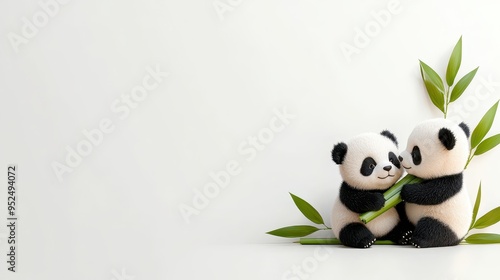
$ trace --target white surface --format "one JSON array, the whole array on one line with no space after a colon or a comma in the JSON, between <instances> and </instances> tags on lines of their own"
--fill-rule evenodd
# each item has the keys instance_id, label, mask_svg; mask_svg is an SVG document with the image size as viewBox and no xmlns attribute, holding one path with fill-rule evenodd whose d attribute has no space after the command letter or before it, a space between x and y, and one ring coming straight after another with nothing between
<instances>
[{"instance_id":1,"label":"white surface","mask_svg":"<svg viewBox=\"0 0 500 280\"><path fill-rule=\"evenodd\" d=\"M0 169L13 162L19 165L19 273L7 273L5 266L6 227L0 227L0 274L2 279L118 279L121 273L140 279L281 279L287 270L314 254L315 247L298 246L263 233L278 227L309 222L299 214L288 195L289 190L317 207L327 220L341 178L329 154L334 143L359 133L389 129L398 136L402 148L414 125L424 119L441 116L428 100L420 80L418 59L422 59L443 75L450 52L461 34L464 39L461 76L479 65L480 69L469 89L453 108L452 117L462 116L473 127L487 109L500 97L499 30L498 4L494 1L402 1L389 22L348 60L340 46L352 43L358 31L374 24L374 14L387 9L389 1L229 1L233 7L220 18L211 1L71 1L59 7L58 11L15 52L8 38L10 31L21 35L24 16L29 19L43 11L37 1L3 1L0 5L0 122L1 128ZM364 251L337 247L308 279L345 278L347 273L382 277L387 274L424 279L478 279L475 271L496 275L496 259L500 246L490 245L421 250L381 246ZM483 200L480 215L500 204L498 171L499 149L474 159L465 176L470 195L474 198L480 179L483 183ZM81 131L96 129L104 119L115 126L72 172L64 175L61 183L52 169L53 162L64 163L68 146L73 149L86 138ZM224 170L228 163L235 176L188 225L178 211L181 204L191 204L196 191L213 181L209 173ZM157 67L168 74L127 116L112 109L113 104L123 106L121 94L127 95L148 76L147 67ZM256 149L251 147L252 136L268 133L274 127L272 140ZM285 126L277 127L275 111L284 108L295 117ZM6 189L0 188L0 222L5 223ZM6 171L0 171L0 184L5 185ZM492 133L500 132L500 122L494 123ZM498 224L487 231L500 233Z\"/></svg>"},{"instance_id":2,"label":"white surface","mask_svg":"<svg viewBox=\"0 0 500 280\"><path fill-rule=\"evenodd\" d=\"M190 256L191 261L204 264L201 269L194 269L187 261L174 269L172 279L312 279L460 279L495 279L494 267L498 264L496 259L486 257L491 253L496 254L495 249L490 246L457 246L444 250L435 248L424 250L420 250L409 247L383 246L375 246L369 250L357 249L352 249L344 247L298 246L287 244L283 245L255 245L223 246L200 248L195 256Z\"/></svg>"}]
</instances>

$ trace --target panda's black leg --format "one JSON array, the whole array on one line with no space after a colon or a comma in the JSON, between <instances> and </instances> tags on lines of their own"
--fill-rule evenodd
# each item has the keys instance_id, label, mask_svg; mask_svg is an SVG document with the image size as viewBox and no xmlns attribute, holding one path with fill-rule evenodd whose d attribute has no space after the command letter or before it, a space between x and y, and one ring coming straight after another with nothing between
<instances>
[{"instance_id":1,"label":"panda's black leg","mask_svg":"<svg viewBox=\"0 0 500 280\"><path fill-rule=\"evenodd\" d=\"M384 236L378 239L383 240L389 240L399 245L404 245L408 244L408 240L411 236L411 234L414 228L414 226L409 222L400 221L391 231Z\"/></svg>"},{"instance_id":2,"label":"panda's black leg","mask_svg":"<svg viewBox=\"0 0 500 280\"><path fill-rule=\"evenodd\" d=\"M448 226L436 219L429 217L424 217L418 221L410 241L415 247L420 248L450 246L456 245L461 241L452 230Z\"/></svg>"},{"instance_id":3,"label":"panda's black leg","mask_svg":"<svg viewBox=\"0 0 500 280\"><path fill-rule=\"evenodd\" d=\"M399 204L395 207L398 213L400 220L396 227L392 229L389 233L379 239L386 240L390 240L394 242L399 245L404 245L409 244L409 240L414 229L414 225L408 220L405 209L405 202Z\"/></svg>"},{"instance_id":4,"label":"panda's black leg","mask_svg":"<svg viewBox=\"0 0 500 280\"><path fill-rule=\"evenodd\" d=\"M342 229L339 234L339 238L342 243L343 244L350 247L361 248L367 248L371 246L375 242L376 238L371 232L364 224L358 223L352 223L345 226Z\"/></svg>"}]
</instances>

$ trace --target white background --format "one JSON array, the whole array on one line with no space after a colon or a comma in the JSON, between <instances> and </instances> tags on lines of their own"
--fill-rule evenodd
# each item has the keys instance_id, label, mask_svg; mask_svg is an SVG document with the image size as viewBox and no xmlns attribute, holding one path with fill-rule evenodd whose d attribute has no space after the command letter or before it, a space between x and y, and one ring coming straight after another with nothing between
<instances>
[{"instance_id":1,"label":"white background","mask_svg":"<svg viewBox=\"0 0 500 280\"><path fill-rule=\"evenodd\" d=\"M474 245L418 250L410 247L376 246L365 251L336 246L301 246L263 233L287 225L310 224L295 207L287 192L297 194L312 203L328 221L331 206L342 178L329 155L333 144L363 132L389 129L398 136L402 150L413 126L422 120L443 115L429 102L420 78L418 59L422 59L443 75L454 43L463 35L463 59L459 77L480 65L478 74L461 99L451 106L451 115L474 127L482 115L500 96L500 31L499 5L494 1L401 1L382 27L373 16L387 9L389 1L265 1L261 0L181 1L70 1L62 6L18 46L10 41L13 33L23 36L24 18L30 21L45 11L37 1L3 1L0 5L0 124L2 129L0 147L1 223L6 223L6 168L11 162L19 165L18 196L18 273L7 272L7 227L0 226L1 279L337 279L358 278L473 279L496 272L499 245ZM500 148L474 159L465 175L472 201L482 179L483 197L480 216L500 204L498 172L500 153ZM66 165L67 147L74 149L86 138L81 131L97 129L103 119L110 119L115 128L60 181L53 169L54 161ZM229 162L238 163L240 172L197 214L185 219L179 210L182 205L193 206L194 195L212 181L210 173L223 171ZM170 74L122 119L110 107L141 84L149 66ZM266 131L277 110L285 109L295 117L251 158L238 147L251 147L248 139ZM357 29L372 28L367 45L356 44ZM349 56L342 52L343 43L359 50ZM292 266L299 266L306 274L292 276ZM500 122L495 122L490 133L500 132ZM499 225L482 231L500 233Z\"/></svg>"}]
</instances>

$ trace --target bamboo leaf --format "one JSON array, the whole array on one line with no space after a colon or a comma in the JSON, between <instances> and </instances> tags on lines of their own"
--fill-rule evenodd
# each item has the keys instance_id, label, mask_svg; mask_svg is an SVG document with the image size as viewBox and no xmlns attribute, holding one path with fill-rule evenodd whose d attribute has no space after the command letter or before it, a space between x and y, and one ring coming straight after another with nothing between
<instances>
[{"instance_id":1,"label":"bamboo leaf","mask_svg":"<svg viewBox=\"0 0 500 280\"><path fill-rule=\"evenodd\" d=\"M421 77L425 80L423 81L428 80L438 88L441 92L442 94L444 91L444 85L441 78L436 72L436 71L422 61L420 61L421 73L423 77Z\"/></svg>"},{"instance_id":2,"label":"bamboo leaf","mask_svg":"<svg viewBox=\"0 0 500 280\"><path fill-rule=\"evenodd\" d=\"M465 241L468 243L473 244L487 244L500 243L500 234L484 233L476 233L478 234L473 234L467 237L466 237Z\"/></svg>"},{"instance_id":3,"label":"bamboo leaf","mask_svg":"<svg viewBox=\"0 0 500 280\"><path fill-rule=\"evenodd\" d=\"M425 86L432 103L442 112L444 113L444 96L443 94L434 84L427 80L424 80L424 84Z\"/></svg>"},{"instance_id":4,"label":"bamboo leaf","mask_svg":"<svg viewBox=\"0 0 500 280\"><path fill-rule=\"evenodd\" d=\"M493 225L500 221L500 207L497 207L484 215L480 218L474 223L473 228L480 229Z\"/></svg>"},{"instance_id":5,"label":"bamboo leaf","mask_svg":"<svg viewBox=\"0 0 500 280\"><path fill-rule=\"evenodd\" d=\"M478 67L473 70L460 79L454 87L451 93L450 99L450 103L453 102L458 99L469 85L470 83L473 79L479 67Z\"/></svg>"},{"instance_id":6,"label":"bamboo leaf","mask_svg":"<svg viewBox=\"0 0 500 280\"><path fill-rule=\"evenodd\" d=\"M281 237L292 238L303 237L313 233L319 230L321 230L320 229L313 226L305 225L300 225L296 226L292 226L280 228L266 233L268 234Z\"/></svg>"},{"instance_id":7,"label":"bamboo leaf","mask_svg":"<svg viewBox=\"0 0 500 280\"><path fill-rule=\"evenodd\" d=\"M425 62L420 61L420 66L422 78L428 94L430 99L435 106L444 113L444 86L441 79L437 73L430 67L424 63Z\"/></svg>"},{"instance_id":8,"label":"bamboo leaf","mask_svg":"<svg viewBox=\"0 0 500 280\"><path fill-rule=\"evenodd\" d=\"M500 134L496 134L496 135L490 137L481 142L478 146L474 153L474 155L480 155L492 149L498 145L499 143L500 145Z\"/></svg>"},{"instance_id":9,"label":"bamboo leaf","mask_svg":"<svg viewBox=\"0 0 500 280\"><path fill-rule=\"evenodd\" d=\"M462 52L462 38L461 36L459 40L456 44L453 50L448 63L446 74L446 79L448 86L452 86L461 64Z\"/></svg>"},{"instance_id":10,"label":"bamboo leaf","mask_svg":"<svg viewBox=\"0 0 500 280\"><path fill-rule=\"evenodd\" d=\"M481 184L482 186L481 182L478 189L478 193L477 193L475 202L473 210L473 214L472 221L470 227L471 230L473 226L476 221L477 215L481 200Z\"/></svg>"},{"instance_id":11,"label":"bamboo leaf","mask_svg":"<svg viewBox=\"0 0 500 280\"><path fill-rule=\"evenodd\" d=\"M324 224L323 218L322 217L318 211L310 204L301 198L291 193L290 194L294 202L297 207L302 213L304 216L314 223L319 224Z\"/></svg>"},{"instance_id":12,"label":"bamboo leaf","mask_svg":"<svg viewBox=\"0 0 500 280\"><path fill-rule=\"evenodd\" d=\"M489 131L491 127L495 117L499 101L497 101L485 114L480 121L472 133L471 138L471 148L474 148L478 146L478 145Z\"/></svg>"}]
</instances>

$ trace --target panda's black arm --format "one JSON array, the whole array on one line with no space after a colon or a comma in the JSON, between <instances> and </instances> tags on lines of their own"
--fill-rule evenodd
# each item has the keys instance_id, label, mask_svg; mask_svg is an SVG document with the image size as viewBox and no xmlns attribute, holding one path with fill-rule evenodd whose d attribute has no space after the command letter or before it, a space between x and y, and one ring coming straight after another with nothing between
<instances>
[{"instance_id":1,"label":"panda's black arm","mask_svg":"<svg viewBox=\"0 0 500 280\"><path fill-rule=\"evenodd\" d=\"M461 172L460 174L446 176L421 182L416 184L408 184L403 187L401 191L401 197L403 201L423 205L436 205L441 203L452 197L461 190L463 182L463 176Z\"/></svg>"},{"instance_id":2,"label":"panda's black arm","mask_svg":"<svg viewBox=\"0 0 500 280\"><path fill-rule=\"evenodd\" d=\"M351 186L344 181L341 186L340 191L339 197L342 203L349 209L354 212L359 213L363 213L369 211L375 211L381 209L384 205L385 201L382 193L378 192L363 190L356 189Z\"/></svg>"}]
</instances>

